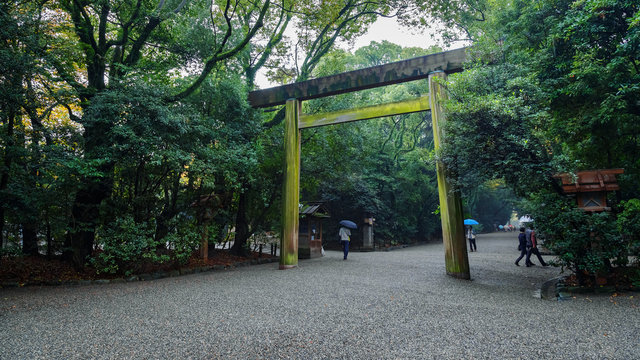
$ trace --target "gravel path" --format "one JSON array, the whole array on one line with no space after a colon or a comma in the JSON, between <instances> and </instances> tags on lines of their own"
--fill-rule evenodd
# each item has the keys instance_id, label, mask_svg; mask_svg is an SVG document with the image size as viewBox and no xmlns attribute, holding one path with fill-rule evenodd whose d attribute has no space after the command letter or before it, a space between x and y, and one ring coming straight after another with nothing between
<instances>
[{"instance_id":1,"label":"gravel path","mask_svg":"<svg viewBox=\"0 0 640 360\"><path fill-rule=\"evenodd\" d=\"M515 233L480 235L477 241L479 252L469 253L473 281L457 280L444 275L443 245L439 244L418 246L390 252L352 253L345 262L338 252L328 251L325 258L302 261L295 270L279 271L276 263L141 282L103 285L43 287L0 289L0 359L552 359L640 359L640 294L579 296L571 301L547 301L535 296L542 283L561 274L557 268L514 266L517 255Z\"/></svg>"}]
</instances>

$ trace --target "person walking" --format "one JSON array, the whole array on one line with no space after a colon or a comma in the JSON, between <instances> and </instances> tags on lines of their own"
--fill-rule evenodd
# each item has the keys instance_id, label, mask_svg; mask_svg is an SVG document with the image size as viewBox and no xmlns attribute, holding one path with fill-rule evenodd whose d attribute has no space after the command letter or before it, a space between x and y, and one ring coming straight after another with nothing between
<instances>
[{"instance_id":1,"label":"person walking","mask_svg":"<svg viewBox=\"0 0 640 360\"><path fill-rule=\"evenodd\" d=\"M530 259L532 253L536 255L539 261L542 266L548 266L543 259L537 247L536 236L535 231L532 223L525 233L526 237L527 253L525 262L527 267L534 265Z\"/></svg>"},{"instance_id":2,"label":"person walking","mask_svg":"<svg viewBox=\"0 0 640 360\"><path fill-rule=\"evenodd\" d=\"M475 232L472 227L473 226L468 226L467 229L467 236L469 243L470 248L470 252L476 251L477 253L476 238Z\"/></svg>"},{"instance_id":3,"label":"person walking","mask_svg":"<svg viewBox=\"0 0 640 360\"><path fill-rule=\"evenodd\" d=\"M518 236L518 241L519 243L518 250L520 250L520 255L516 260L514 265L519 266L519 261L524 257L527 255L527 242L525 232L525 228L521 226L520 231L520 232ZM530 262L526 262L526 266L530 266Z\"/></svg>"},{"instance_id":4,"label":"person walking","mask_svg":"<svg viewBox=\"0 0 640 360\"><path fill-rule=\"evenodd\" d=\"M343 250L344 256L343 260L347 260L348 253L349 251L349 247L350 237L351 233L349 229L343 226L339 228L339 235L341 242Z\"/></svg>"}]
</instances>

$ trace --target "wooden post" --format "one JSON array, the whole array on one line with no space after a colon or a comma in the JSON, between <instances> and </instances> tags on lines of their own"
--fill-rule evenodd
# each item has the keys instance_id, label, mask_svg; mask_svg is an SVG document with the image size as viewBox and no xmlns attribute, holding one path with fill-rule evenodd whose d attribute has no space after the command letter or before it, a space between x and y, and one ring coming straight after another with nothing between
<instances>
[{"instance_id":1,"label":"wooden post","mask_svg":"<svg viewBox=\"0 0 640 360\"><path fill-rule=\"evenodd\" d=\"M300 158L300 132L298 128L298 122L300 115L301 102L296 99L290 99L286 101L285 132L284 146L285 154L284 181L282 198L283 202L282 229L281 236L280 269L289 269L297 266L298 262L298 239L299 217L299 190Z\"/></svg>"},{"instance_id":2,"label":"wooden post","mask_svg":"<svg viewBox=\"0 0 640 360\"><path fill-rule=\"evenodd\" d=\"M436 77L443 80L447 78L445 72L436 72L429 75L429 85L434 141L437 158L436 164L438 188L440 203L440 212L445 252L445 265L447 274L454 277L464 279L470 279L469 263L464 232L462 203L459 191L453 188L447 177L453 175L448 172L445 164L438 158L441 145L447 140L443 130L446 119L441 102L447 99L446 89L436 81Z\"/></svg>"}]
</instances>

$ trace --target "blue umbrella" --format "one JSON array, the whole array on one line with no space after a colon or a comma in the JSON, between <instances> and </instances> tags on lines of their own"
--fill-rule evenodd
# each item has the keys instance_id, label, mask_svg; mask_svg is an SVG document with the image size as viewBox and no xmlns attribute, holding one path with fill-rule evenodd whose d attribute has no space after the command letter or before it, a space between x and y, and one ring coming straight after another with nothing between
<instances>
[{"instance_id":1,"label":"blue umbrella","mask_svg":"<svg viewBox=\"0 0 640 360\"><path fill-rule=\"evenodd\" d=\"M465 219L464 221L464 225L479 225L479 224L476 220L472 219Z\"/></svg>"},{"instance_id":2,"label":"blue umbrella","mask_svg":"<svg viewBox=\"0 0 640 360\"><path fill-rule=\"evenodd\" d=\"M341 225L350 229L357 229L357 225L353 222L348 220L342 220L338 223Z\"/></svg>"}]
</instances>

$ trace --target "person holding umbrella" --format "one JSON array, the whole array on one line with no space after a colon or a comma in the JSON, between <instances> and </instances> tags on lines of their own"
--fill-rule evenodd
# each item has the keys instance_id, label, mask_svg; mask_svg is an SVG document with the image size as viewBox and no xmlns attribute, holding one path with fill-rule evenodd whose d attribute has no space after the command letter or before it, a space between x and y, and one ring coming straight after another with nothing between
<instances>
[{"instance_id":1,"label":"person holding umbrella","mask_svg":"<svg viewBox=\"0 0 640 360\"><path fill-rule=\"evenodd\" d=\"M347 260L349 249L350 236L351 234L350 229L358 229L355 223L351 221L347 220L343 220L339 222L341 226L339 230L339 235L343 250L344 256L343 260Z\"/></svg>"},{"instance_id":2,"label":"person holding umbrella","mask_svg":"<svg viewBox=\"0 0 640 360\"><path fill-rule=\"evenodd\" d=\"M476 239L475 230L473 230L472 225L476 225L480 224L476 221L472 219L464 219L464 224L467 228L467 232L466 236L469 242L470 248L470 252L477 251Z\"/></svg>"}]
</instances>

